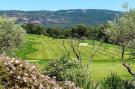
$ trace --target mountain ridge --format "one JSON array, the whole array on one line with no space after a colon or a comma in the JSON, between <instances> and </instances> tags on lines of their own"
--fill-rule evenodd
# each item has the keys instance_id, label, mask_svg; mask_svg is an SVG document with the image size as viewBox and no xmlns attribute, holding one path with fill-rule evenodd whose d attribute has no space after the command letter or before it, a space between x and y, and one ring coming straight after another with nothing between
<instances>
[{"instance_id":1,"label":"mountain ridge","mask_svg":"<svg viewBox=\"0 0 135 89\"><path fill-rule=\"evenodd\" d=\"M48 26L71 26L79 24L93 25L98 24L103 24L107 22L108 20L112 20L117 16L121 14L121 12L117 11L110 10L98 9L71 9L67 10L63 10L53 11L45 10L33 11L29 11L13 10L0 10L0 15L6 15L7 17L14 18L18 21L16 22L23 23L31 23L42 24Z\"/></svg>"}]
</instances>

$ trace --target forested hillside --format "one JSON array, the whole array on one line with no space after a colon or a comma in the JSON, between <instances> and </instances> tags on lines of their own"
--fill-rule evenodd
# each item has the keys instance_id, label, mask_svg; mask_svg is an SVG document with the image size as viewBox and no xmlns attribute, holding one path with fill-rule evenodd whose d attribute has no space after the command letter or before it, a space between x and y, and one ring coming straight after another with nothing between
<instances>
[{"instance_id":1,"label":"forested hillside","mask_svg":"<svg viewBox=\"0 0 135 89\"><path fill-rule=\"evenodd\" d=\"M69 9L71 10L67 10L51 11L17 11L13 10L7 11L0 11L0 15L5 15L9 17L11 17L17 19L17 22L22 23L36 23L45 25L53 27L51 26L63 26L67 27L79 24L93 25L97 24L101 24L105 23L109 20L112 20L122 12L107 10L91 9Z\"/></svg>"}]
</instances>

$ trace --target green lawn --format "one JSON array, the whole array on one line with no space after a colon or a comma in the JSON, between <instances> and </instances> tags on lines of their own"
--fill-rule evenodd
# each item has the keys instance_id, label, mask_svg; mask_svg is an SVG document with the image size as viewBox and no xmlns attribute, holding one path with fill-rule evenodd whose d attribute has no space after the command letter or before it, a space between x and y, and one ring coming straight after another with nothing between
<instances>
[{"instance_id":1,"label":"green lawn","mask_svg":"<svg viewBox=\"0 0 135 89\"><path fill-rule=\"evenodd\" d=\"M93 42L90 40L83 40L85 41L81 41L81 43L87 43L90 45L88 46L80 46L79 49L81 53L81 56L83 60L83 63L89 63L90 65L90 70L92 78L96 80L100 80L111 73L116 73L122 77L123 78L128 79L131 77L126 70L121 64L120 60L121 52L120 47L118 46L113 45L104 43L100 46L99 47L100 43L97 41L95 41L95 45L93 47ZM63 42L64 41L60 39L54 39L49 37L36 35L27 35L26 38L26 42L18 49L20 50L16 50L16 55L21 58L35 64L39 64L38 65L42 71L42 68L43 70L45 66L50 60L58 58L67 54L67 53L64 48L62 44ZM70 51L72 57L74 57L73 53L70 48L68 40L64 40L65 41L65 45L68 50L69 51ZM96 54L93 59L92 61L90 58L90 54L94 53L96 50ZM98 48L98 52L97 50ZM127 51L126 53L128 53Z\"/></svg>"}]
</instances>

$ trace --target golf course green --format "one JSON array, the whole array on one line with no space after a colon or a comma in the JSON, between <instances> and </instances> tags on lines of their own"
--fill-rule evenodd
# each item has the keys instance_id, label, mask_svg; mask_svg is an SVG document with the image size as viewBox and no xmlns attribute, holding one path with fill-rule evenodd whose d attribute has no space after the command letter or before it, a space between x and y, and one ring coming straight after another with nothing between
<instances>
[{"instance_id":1,"label":"golf course green","mask_svg":"<svg viewBox=\"0 0 135 89\"><path fill-rule=\"evenodd\" d=\"M119 46L105 43L100 44L100 42L98 41L94 41L94 43L90 40L81 40L79 44L79 49L83 63L88 64L89 64L89 69L91 73L91 77L95 80L100 80L104 78L106 76L112 73L116 73L120 76L125 79L127 79L131 78L126 69L122 66L121 61L121 50ZM26 36L26 40L22 46L15 50L17 51L15 52L18 57L24 60L26 60L30 62L30 63L34 63L36 65L42 70L44 70L45 67L50 60L54 60L61 57L65 55L67 55L67 51L65 49L63 45L63 41L65 44L66 49L70 52L72 58L75 58L75 56L70 46L70 41L66 39L55 39L50 37L39 35L30 35L30 34ZM90 57L93 53L94 55L94 57ZM126 53L128 53L127 51ZM126 56L128 56L127 54Z\"/></svg>"}]
</instances>

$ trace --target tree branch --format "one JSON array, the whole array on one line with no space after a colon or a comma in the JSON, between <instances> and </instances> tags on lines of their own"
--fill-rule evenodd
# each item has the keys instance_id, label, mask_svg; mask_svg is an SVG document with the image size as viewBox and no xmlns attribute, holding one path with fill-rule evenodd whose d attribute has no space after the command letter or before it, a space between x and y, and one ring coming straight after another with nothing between
<instances>
[{"instance_id":1,"label":"tree branch","mask_svg":"<svg viewBox=\"0 0 135 89\"><path fill-rule=\"evenodd\" d=\"M128 71L132 76L135 76L135 75L132 71L129 65L125 63L124 57L125 51L125 46L123 44L122 49L122 56L121 54L122 58L122 64Z\"/></svg>"},{"instance_id":2,"label":"tree branch","mask_svg":"<svg viewBox=\"0 0 135 89\"><path fill-rule=\"evenodd\" d=\"M66 51L67 51L68 55L68 57L70 57L70 53L66 47L65 45L65 41L63 39L63 46Z\"/></svg>"}]
</instances>

